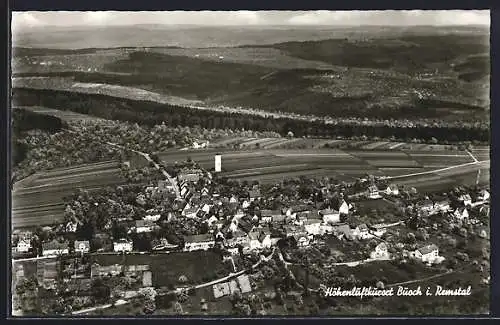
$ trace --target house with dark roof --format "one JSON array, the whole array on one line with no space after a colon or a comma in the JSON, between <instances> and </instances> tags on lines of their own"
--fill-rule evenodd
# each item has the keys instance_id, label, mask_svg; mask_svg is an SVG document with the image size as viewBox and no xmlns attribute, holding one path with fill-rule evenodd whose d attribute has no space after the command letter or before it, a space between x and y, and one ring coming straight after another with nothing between
<instances>
[{"instance_id":1,"label":"house with dark roof","mask_svg":"<svg viewBox=\"0 0 500 325\"><path fill-rule=\"evenodd\" d=\"M69 246L68 242L58 242L57 240L53 240L53 241L45 243L42 244L42 255L45 256L49 256L64 255L69 253Z\"/></svg>"},{"instance_id":2,"label":"house with dark roof","mask_svg":"<svg viewBox=\"0 0 500 325\"><path fill-rule=\"evenodd\" d=\"M138 233L145 233L152 232L156 226L156 225L154 222L146 220L136 220L135 223L135 232Z\"/></svg>"},{"instance_id":3,"label":"house with dark roof","mask_svg":"<svg viewBox=\"0 0 500 325\"><path fill-rule=\"evenodd\" d=\"M214 247L215 245L215 240L213 236L208 234L203 234L201 235L196 235L188 236L184 237L185 241L184 251L188 251L207 250Z\"/></svg>"},{"instance_id":4,"label":"house with dark roof","mask_svg":"<svg viewBox=\"0 0 500 325\"><path fill-rule=\"evenodd\" d=\"M261 198L261 193L259 189L253 189L248 192L248 197L250 201L251 202L252 202Z\"/></svg>"}]
</instances>

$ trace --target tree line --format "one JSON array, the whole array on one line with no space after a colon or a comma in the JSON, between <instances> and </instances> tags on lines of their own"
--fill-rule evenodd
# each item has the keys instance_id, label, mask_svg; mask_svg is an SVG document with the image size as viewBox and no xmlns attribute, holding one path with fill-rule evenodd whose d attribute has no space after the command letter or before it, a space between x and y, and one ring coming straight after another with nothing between
<instances>
[{"instance_id":1,"label":"tree line","mask_svg":"<svg viewBox=\"0 0 500 325\"><path fill-rule=\"evenodd\" d=\"M489 142L489 129L483 128L473 128L458 125L454 127L424 126L408 127L385 125L355 124L326 124L320 121L307 121L288 118L276 118L228 112L219 112L141 100L134 100L114 97L105 95L81 94L68 91L29 89L14 89L14 104L22 106L44 106L97 116L102 118L134 122L151 126L163 123L173 126L198 126L206 128L227 129L242 129L260 131L273 131L285 135L291 131L296 136L323 137L328 138L341 136L346 138L362 136L385 139L393 138L403 141L409 141L416 139L426 142L436 141L453 143L458 142L475 141L485 143Z\"/></svg>"}]
</instances>

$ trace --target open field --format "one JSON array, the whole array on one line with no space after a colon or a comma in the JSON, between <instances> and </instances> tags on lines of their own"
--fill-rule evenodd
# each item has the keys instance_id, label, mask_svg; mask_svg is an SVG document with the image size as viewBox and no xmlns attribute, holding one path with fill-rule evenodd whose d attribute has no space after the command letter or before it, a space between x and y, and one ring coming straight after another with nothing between
<instances>
[{"instance_id":1,"label":"open field","mask_svg":"<svg viewBox=\"0 0 500 325\"><path fill-rule=\"evenodd\" d=\"M171 285L176 286L180 284L178 280L181 275L185 275L188 278L186 284L199 284L205 282L207 276L213 276L216 272L222 276L228 275L223 264L220 256L210 251L197 251L193 252L175 252L168 254L149 254L145 255L139 254L115 255L109 254L93 256L93 261L103 266L116 264L127 265L149 265L152 272L152 279L154 287L161 287Z\"/></svg>"},{"instance_id":2,"label":"open field","mask_svg":"<svg viewBox=\"0 0 500 325\"><path fill-rule=\"evenodd\" d=\"M64 121L70 122L75 121L87 121L102 120L101 118L94 116L86 114L82 114L70 111L65 110L61 110L44 107L23 106L25 107L18 107L20 108L31 111L33 112L57 117ZM16 110L16 107L12 108Z\"/></svg>"},{"instance_id":3,"label":"open field","mask_svg":"<svg viewBox=\"0 0 500 325\"><path fill-rule=\"evenodd\" d=\"M48 225L59 222L63 217L64 208L63 199L74 191L80 188L90 190L127 183L119 168L120 164L116 161L82 165L65 168L55 169L50 171L37 173L20 182L15 184L12 194L12 227L26 227L38 225Z\"/></svg>"}]
</instances>

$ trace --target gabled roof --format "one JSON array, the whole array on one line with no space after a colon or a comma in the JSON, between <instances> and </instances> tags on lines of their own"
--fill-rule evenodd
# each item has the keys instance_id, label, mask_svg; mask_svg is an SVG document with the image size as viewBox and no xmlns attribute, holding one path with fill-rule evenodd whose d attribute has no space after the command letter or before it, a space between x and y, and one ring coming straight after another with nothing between
<instances>
[{"instance_id":1,"label":"gabled roof","mask_svg":"<svg viewBox=\"0 0 500 325\"><path fill-rule=\"evenodd\" d=\"M84 245L85 247L86 248L90 248L90 242L86 240L84 241L78 241L77 239L74 243L74 245L75 249L79 249L80 245Z\"/></svg>"},{"instance_id":2,"label":"gabled roof","mask_svg":"<svg viewBox=\"0 0 500 325\"><path fill-rule=\"evenodd\" d=\"M323 216L328 215L332 215L340 213L338 212L340 211L329 209L326 209L319 211L319 214Z\"/></svg>"},{"instance_id":3,"label":"gabled roof","mask_svg":"<svg viewBox=\"0 0 500 325\"><path fill-rule=\"evenodd\" d=\"M121 238L123 239L119 239L115 241L114 240L114 244L132 244L132 241L125 239Z\"/></svg>"},{"instance_id":4,"label":"gabled roof","mask_svg":"<svg viewBox=\"0 0 500 325\"><path fill-rule=\"evenodd\" d=\"M282 215L281 211L277 210L271 210L266 209L259 211L261 212L261 216L263 217L270 216L268 217L274 216L278 216Z\"/></svg>"},{"instance_id":5,"label":"gabled roof","mask_svg":"<svg viewBox=\"0 0 500 325\"><path fill-rule=\"evenodd\" d=\"M63 242L61 243L55 240L53 240L53 241L45 243L42 244L42 249L45 250L55 250L68 249L69 245L68 242Z\"/></svg>"},{"instance_id":6,"label":"gabled roof","mask_svg":"<svg viewBox=\"0 0 500 325\"><path fill-rule=\"evenodd\" d=\"M136 220L135 224L137 228L138 227L151 227L155 225L155 223L151 221L147 220Z\"/></svg>"},{"instance_id":7,"label":"gabled roof","mask_svg":"<svg viewBox=\"0 0 500 325\"><path fill-rule=\"evenodd\" d=\"M438 250L438 247L434 244L431 244L427 245L418 249L419 252L423 255L430 253L436 250Z\"/></svg>"},{"instance_id":8,"label":"gabled roof","mask_svg":"<svg viewBox=\"0 0 500 325\"><path fill-rule=\"evenodd\" d=\"M197 235L187 236L184 238L186 243L192 243L209 242L214 241L214 239L212 235L206 234L200 234L202 235Z\"/></svg>"}]
</instances>

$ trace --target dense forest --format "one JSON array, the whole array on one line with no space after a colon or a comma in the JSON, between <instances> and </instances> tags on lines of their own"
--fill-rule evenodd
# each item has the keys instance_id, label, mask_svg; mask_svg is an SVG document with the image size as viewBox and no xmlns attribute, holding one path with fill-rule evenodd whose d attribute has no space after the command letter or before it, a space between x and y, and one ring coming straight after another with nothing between
<instances>
[{"instance_id":1,"label":"dense forest","mask_svg":"<svg viewBox=\"0 0 500 325\"><path fill-rule=\"evenodd\" d=\"M60 130L64 125L62 121L57 117L45 115L33 112L21 108L17 108L12 111L12 136L11 161L13 165L16 165L25 158L28 149L26 145L16 140L20 137L21 132L36 129L47 131L52 133Z\"/></svg>"},{"instance_id":2,"label":"dense forest","mask_svg":"<svg viewBox=\"0 0 500 325\"><path fill-rule=\"evenodd\" d=\"M366 124L325 124L321 122L312 122L282 118L277 119L258 116L233 113L225 113L210 111L203 111L191 108L145 101L131 100L109 96L81 94L65 91L25 89L15 89L13 101L17 106L43 106L73 111L84 114L88 114L104 118L134 122L141 124L154 125L164 122L168 125L175 126L193 126L197 125L207 128L217 128L240 129L263 131L274 131L284 135L291 131L296 136L325 137L367 137L390 138L408 141L415 139L426 141L453 142L463 142L468 141L489 142L489 128L472 128L460 127L446 128L429 126L425 127L395 127L387 125L378 126Z\"/></svg>"}]
</instances>

